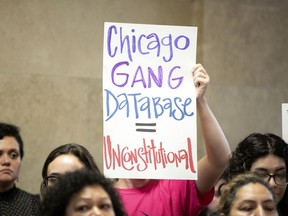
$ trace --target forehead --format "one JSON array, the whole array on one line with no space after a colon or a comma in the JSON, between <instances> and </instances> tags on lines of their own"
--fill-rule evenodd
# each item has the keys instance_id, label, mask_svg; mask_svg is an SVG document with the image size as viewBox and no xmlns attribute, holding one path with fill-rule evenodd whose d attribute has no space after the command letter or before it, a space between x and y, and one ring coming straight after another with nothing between
<instances>
[{"instance_id":1,"label":"forehead","mask_svg":"<svg viewBox=\"0 0 288 216\"><path fill-rule=\"evenodd\" d=\"M108 194L101 185L88 185L90 186L85 186L80 192L75 195L75 199L104 199L109 198L109 196Z\"/></svg>"},{"instance_id":2,"label":"forehead","mask_svg":"<svg viewBox=\"0 0 288 216\"><path fill-rule=\"evenodd\" d=\"M64 154L57 157L48 165L47 174L48 175L53 174L51 173L63 174L67 172L74 171L85 167L83 163L75 156L71 154Z\"/></svg>"},{"instance_id":3,"label":"forehead","mask_svg":"<svg viewBox=\"0 0 288 216\"><path fill-rule=\"evenodd\" d=\"M0 150L7 150L14 149L19 150L19 145L15 138L11 136L6 136L2 139L0 139Z\"/></svg>"},{"instance_id":4,"label":"forehead","mask_svg":"<svg viewBox=\"0 0 288 216\"><path fill-rule=\"evenodd\" d=\"M249 200L258 201L273 200L273 196L269 190L263 185L259 183L250 183L246 185L245 185L238 189L237 193L236 191L236 196L235 201L242 202L240 201Z\"/></svg>"},{"instance_id":5,"label":"forehead","mask_svg":"<svg viewBox=\"0 0 288 216\"><path fill-rule=\"evenodd\" d=\"M286 167L285 160L283 158L273 155L270 154L266 156L258 159L252 164L251 169L252 171L256 169L265 169L274 171L275 170L282 169L286 169Z\"/></svg>"}]
</instances>

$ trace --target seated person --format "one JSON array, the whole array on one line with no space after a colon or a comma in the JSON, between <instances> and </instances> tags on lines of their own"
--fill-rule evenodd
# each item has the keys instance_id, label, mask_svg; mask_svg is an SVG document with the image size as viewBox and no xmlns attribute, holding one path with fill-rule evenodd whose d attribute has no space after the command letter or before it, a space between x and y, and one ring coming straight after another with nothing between
<instances>
[{"instance_id":1,"label":"seated person","mask_svg":"<svg viewBox=\"0 0 288 216\"><path fill-rule=\"evenodd\" d=\"M221 189L220 208L219 207L220 216L237 216L252 215L278 216L275 198L273 192L268 183L256 176L255 175L246 173L247 174L240 174L234 178L226 185Z\"/></svg>"},{"instance_id":2,"label":"seated person","mask_svg":"<svg viewBox=\"0 0 288 216\"><path fill-rule=\"evenodd\" d=\"M42 216L79 216L90 215L113 216L125 216L120 199L111 182L98 172L86 169L83 169L67 173L61 176L61 180L47 190L43 197L43 203L41 211Z\"/></svg>"}]
</instances>

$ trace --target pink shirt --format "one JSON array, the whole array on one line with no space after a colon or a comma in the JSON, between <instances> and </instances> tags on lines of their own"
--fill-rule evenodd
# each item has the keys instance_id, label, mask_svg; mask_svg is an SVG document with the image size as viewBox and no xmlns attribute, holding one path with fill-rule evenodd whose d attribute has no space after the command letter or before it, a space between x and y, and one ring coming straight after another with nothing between
<instances>
[{"instance_id":1,"label":"pink shirt","mask_svg":"<svg viewBox=\"0 0 288 216\"><path fill-rule=\"evenodd\" d=\"M214 195L214 187L207 193L199 197L197 193L196 185L194 180L150 180L147 184L142 187L138 188L124 189L117 189L120 194L125 209L129 216L197 216L201 210L207 206L212 200Z\"/></svg>"}]
</instances>

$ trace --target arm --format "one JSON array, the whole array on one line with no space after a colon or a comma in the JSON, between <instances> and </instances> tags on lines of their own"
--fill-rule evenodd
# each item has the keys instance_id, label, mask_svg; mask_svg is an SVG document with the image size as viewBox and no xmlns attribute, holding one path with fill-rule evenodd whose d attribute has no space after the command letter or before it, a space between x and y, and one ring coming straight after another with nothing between
<instances>
[{"instance_id":1,"label":"arm","mask_svg":"<svg viewBox=\"0 0 288 216\"><path fill-rule=\"evenodd\" d=\"M211 110L209 107L205 94L209 81L209 77L207 73L201 64L197 64L192 70L194 80L194 84L196 88L197 106L197 110L200 121L202 134L204 139L207 155L202 158L198 163L198 179L196 182L196 186L200 194L207 192L215 185L218 179L221 175L225 169L227 167L230 153L230 148L225 136L221 128Z\"/></svg>"}]
</instances>

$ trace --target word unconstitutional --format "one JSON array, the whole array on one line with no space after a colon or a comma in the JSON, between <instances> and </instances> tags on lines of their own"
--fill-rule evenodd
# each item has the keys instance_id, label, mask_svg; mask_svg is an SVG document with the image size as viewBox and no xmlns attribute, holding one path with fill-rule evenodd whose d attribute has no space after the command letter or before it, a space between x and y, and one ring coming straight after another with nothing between
<instances>
[{"instance_id":1,"label":"word unconstitutional","mask_svg":"<svg viewBox=\"0 0 288 216\"><path fill-rule=\"evenodd\" d=\"M196 173L193 161L191 138L187 138L187 149L181 149L177 151L173 152L167 152L163 146L161 141L158 146L153 139L146 141L146 139L143 139L143 145L138 148L130 149L126 146L124 146L117 144L113 145L109 135L104 137L104 156L105 164L106 168L114 170L117 168L121 168L128 171L136 170L141 172L146 170L150 167L152 169L156 170L166 168L168 164L174 164L176 168L182 164L186 170L190 170L192 173Z\"/></svg>"},{"instance_id":2,"label":"word unconstitutional","mask_svg":"<svg viewBox=\"0 0 288 216\"><path fill-rule=\"evenodd\" d=\"M108 28L107 37L107 47L108 55L112 58L116 57L120 55L127 55L129 61L133 62L133 55L137 53L141 55L154 55L155 57L162 58L163 62L168 62L172 60L174 55L175 50L179 50L179 51L188 49L190 45L190 40L187 36L183 35L179 35L173 38L171 33L163 37L159 36L158 34L153 32L149 34L139 34L132 28L130 34L126 33L127 34L123 33L123 28L112 25Z\"/></svg>"}]
</instances>

